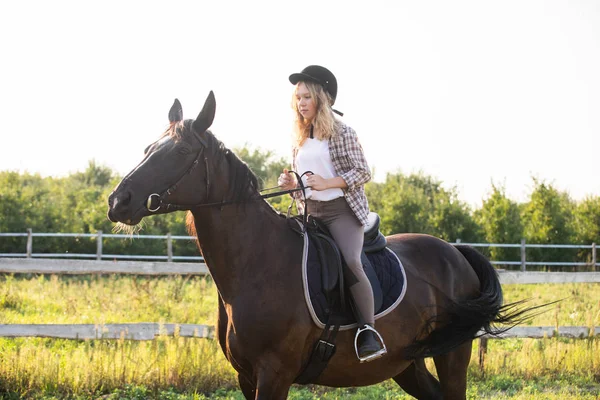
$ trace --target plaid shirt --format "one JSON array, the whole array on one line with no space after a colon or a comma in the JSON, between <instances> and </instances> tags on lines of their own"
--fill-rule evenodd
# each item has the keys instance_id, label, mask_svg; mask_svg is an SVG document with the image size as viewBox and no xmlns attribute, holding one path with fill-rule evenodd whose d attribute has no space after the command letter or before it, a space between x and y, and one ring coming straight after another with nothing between
<instances>
[{"instance_id":1,"label":"plaid shirt","mask_svg":"<svg viewBox=\"0 0 600 400\"><path fill-rule=\"evenodd\" d=\"M364 190L364 184L368 182L371 178L371 173L356 133L353 129L342 122L338 120L337 129L337 133L330 138L328 143L330 156L337 176L342 177L348 186L344 191L344 197L358 219L363 225L367 225L369 210L368 202ZM297 206L302 213L304 209L304 200L301 192L294 192L294 196L297 200ZM292 166L293 170L302 173L302 171L297 171L296 158L298 149L294 147Z\"/></svg>"}]
</instances>

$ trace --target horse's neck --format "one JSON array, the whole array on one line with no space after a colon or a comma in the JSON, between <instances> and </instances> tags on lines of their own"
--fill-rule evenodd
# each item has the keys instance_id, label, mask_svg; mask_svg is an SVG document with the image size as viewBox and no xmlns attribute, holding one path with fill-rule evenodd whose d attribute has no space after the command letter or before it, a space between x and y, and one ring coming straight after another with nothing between
<instances>
[{"instance_id":1,"label":"horse's neck","mask_svg":"<svg viewBox=\"0 0 600 400\"><path fill-rule=\"evenodd\" d=\"M266 284L269 278L281 274L277 269L285 266L280 263L268 263L269 253L275 253L284 248L289 248L289 244L283 245L284 240L289 242L291 237L289 228L284 218L279 216L263 201L258 201L226 206L221 209L216 207L193 212L197 235L203 256L222 297L228 302L244 287L252 287L254 282ZM301 242L299 236L296 241ZM286 255L281 255L284 260Z\"/></svg>"}]
</instances>

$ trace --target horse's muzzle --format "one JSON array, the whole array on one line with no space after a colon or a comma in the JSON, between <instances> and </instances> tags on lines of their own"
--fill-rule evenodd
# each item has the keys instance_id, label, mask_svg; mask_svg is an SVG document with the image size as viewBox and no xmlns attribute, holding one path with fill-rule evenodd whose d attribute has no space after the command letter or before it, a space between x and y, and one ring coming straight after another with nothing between
<instances>
[{"instance_id":1,"label":"horse's muzzle","mask_svg":"<svg viewBox=\"0 0 600 400\"><path fill-rule=\"evenodd\" d=\"M118 193L116 192L112 192L108 199L108 210L107 215L108 219L112 222L124 222L126 223L131 220L131 205L132 193L127 190Z\"/></svg>"}]
</instances>

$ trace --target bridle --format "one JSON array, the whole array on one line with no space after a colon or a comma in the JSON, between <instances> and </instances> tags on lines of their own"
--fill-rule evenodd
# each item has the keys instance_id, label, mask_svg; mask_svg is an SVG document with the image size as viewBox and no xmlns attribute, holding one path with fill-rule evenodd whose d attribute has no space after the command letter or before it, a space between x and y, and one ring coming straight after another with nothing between
<instances>
[{"instance_id":1,"label":"bridle","mask_svg":"<svg viewBox=\"0 0 600 400\"><path fill-rule=\"evenodd\" d=\"M204 159L206 178L206 187L207 199L210 192L210 179L208 158L204 154L204 150L208 148L208 142L194 131L196 137L202 145L196 157L192 163L177 181L163 192L150 194L146 202L146 207L149 212L155 213L163 209L167 212L175 211L188 210L203 207L211 207L216 206L221 207L228 205L250 201L259 200L293 193L301 190L305 199L305 187L301 178L308 173L313 173L310 171L305 172L301 175L294 171L288 171L295 174L300 187L292 189L264 194L243 201L235 200L215 202L207 202L190 205L175 204L165 202L166 198L174 192L183 179L193 171L198 166L203 155ZM280 186L264 189L261 191L272 190ZM288 215L289 215L293 202L288 208ZM155 206L152 205L156 202Z\"/></svg>"},{"instance_id":2,"label":"bridle","mask_svg":"<svg viewBox=\"0 0 600 400\"><path fill-rule=\"evenodd\" d=\"M185 177L193 171L198 165L205 149L208 148L208 144L205 139L195 132L194 135L197 138L201 145L200 149L196 157L192 163L188 168L176 182L164 191L159 194L158 193L154 193L149 196L146 202L146 207L149 212L153 213L165 208L167 212L170 211L185 210L196 206L188 206L169 203L165 203L165 199L174 192L177 187ZM210 183L208 169L208 159L205 155L204 159L206 174L206 184L207 194L209 193ZM154 197L157 201L156 207L152 207Z\"/></svg>"},{"instance_id":3,"label":"bridle","mask_svg":"<svg viewBox=\"0 0 600 400\"><path fill-rule=\"evenodd\" d=\"M174 192L183 179L193 171L199 164L204 148L201 148L197 156L190 166L176 182L164 191L159 194L158 193L154 193L149 196L146 202L146 207L149 212L153 213L165 208L167 212L171 211L186 210L200 206L198 205L182 205L170 203L166 203L165 199ZM208 169L208 159L205 155L204 159L206 174L206 186L207 194L209 193L210 183ZM157 199L157 205L152 208L153 199Z\"/></svg>"}]
</instances>

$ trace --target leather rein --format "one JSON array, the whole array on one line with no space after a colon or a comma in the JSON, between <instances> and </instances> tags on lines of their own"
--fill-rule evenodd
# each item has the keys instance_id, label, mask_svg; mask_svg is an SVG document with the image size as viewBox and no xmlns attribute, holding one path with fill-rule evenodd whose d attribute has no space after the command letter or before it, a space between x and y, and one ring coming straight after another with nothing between
<instances>
[{"instance_id":1,"label":"leather rein","mask_svg":"<svg viewBox=\"0 0 600 400\"><path fill-rule=\"evenodd\" d=\"M294 171L288 171L295 174L300 187L293 189L265 194L243 201L225 201L187 205L175 204L166 202L166 198L174 192L183 179L195 169L199 164L204 151L208 146L205 140L198 135L195 136L203 146L199 151L197 156L190 166L176 182L167 189L161 193L154 193L149 196L146 202L146 207L149 212L154 213L163 209L167 212L185 210L190 210L195 208L216 206L221 207L228 205L269 198L293 193L301 190L305 198L305 187L301 179L305 174L313 172L308 171L300 175ZM206 188L207 198L210 190L209 167L208 158L204 155L204 160L206 175ZM279 186L263 189L262 191L278 188ZM293 202L288 208L288 216L291 209Z\"/></svg>"}]
</instances>

